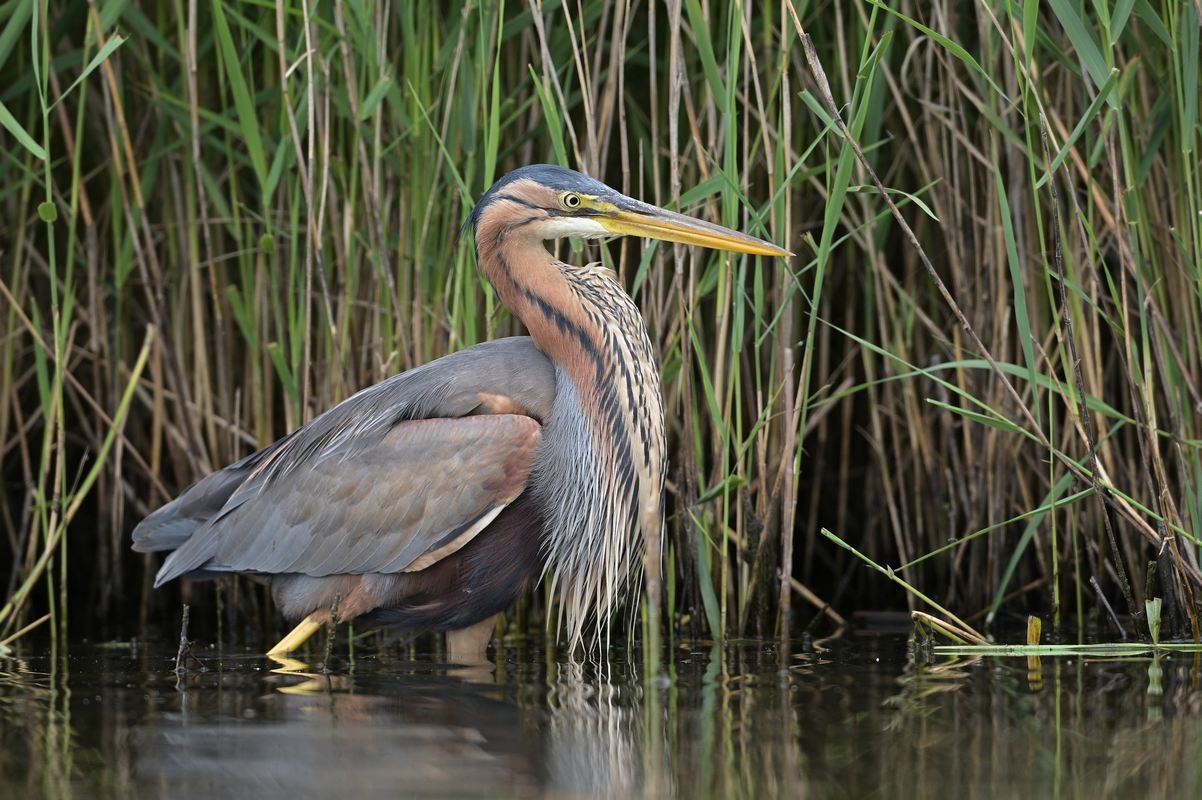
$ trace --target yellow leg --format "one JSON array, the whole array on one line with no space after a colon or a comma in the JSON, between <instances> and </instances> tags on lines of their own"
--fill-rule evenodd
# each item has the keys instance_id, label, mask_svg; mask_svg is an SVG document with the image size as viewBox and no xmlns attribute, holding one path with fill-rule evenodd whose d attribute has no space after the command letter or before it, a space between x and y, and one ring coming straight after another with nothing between
<instances>
[{"instance_id":1,"label":"yellow leg","mask_svg":"<svg viewBox=\"0 0 1202 800\"><path fill-rule=\"evenodd\" d=\"M477 665L489 663L486 657L486 651L495 628L496 614L467 628L448 632L446 636L447 646L447 660L452 663L464 665Z\"/></svg>"},{"instance_id":2,"label":"yellow leg","mask_svg":"<svg viewBox=\"0 0 1202 800\"><path fill-rule=\"evenodd\" d=\"M270 657L290 652L298 648L315 633L323 627L323 623L314 621L311 615L303 620L290 632L267 652Z\"/></svg>"}]
</instances>

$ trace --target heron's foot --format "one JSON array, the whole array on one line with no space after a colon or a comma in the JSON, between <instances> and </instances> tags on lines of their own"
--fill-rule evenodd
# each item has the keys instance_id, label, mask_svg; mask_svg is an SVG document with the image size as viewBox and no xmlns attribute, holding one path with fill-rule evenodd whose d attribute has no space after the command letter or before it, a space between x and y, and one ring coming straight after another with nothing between
<instances>
[{"instance_id":1,"label":"heron's foot","mask_svg":"<svg viewBox=\"0 0 1202 800\"><path fill-rule=\"evenodd\" d=\"M304 619L290 632L267 652L267 656L277 656L289 653L297 649L315 633L322 628L324 623L316 620L314 615L310 615Z\"/></svg>"}]
</instances>

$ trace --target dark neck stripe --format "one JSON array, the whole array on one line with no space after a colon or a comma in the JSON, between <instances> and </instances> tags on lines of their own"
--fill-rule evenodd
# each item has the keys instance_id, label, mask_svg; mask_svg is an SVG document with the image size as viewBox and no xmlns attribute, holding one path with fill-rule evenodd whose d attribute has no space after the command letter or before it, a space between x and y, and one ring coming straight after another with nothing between
<instances>
[{"instance_id":1,"label":"dark neck stripe","mask_svg":"<svg viewBox=\"0 0 1202 800\"><path fill-rule=\"evenodd\" d=\"M499 228L495 238L496 246L499 248L510 234L527 226L538 222L545 221L541 218L536 218L532 217L516 223Z\"/></svg>"},{"instance_id":2,"label":"dark neck stripe","mask_svg":"<svg viewBox=\"0 0 1202 800\"><path fill-rule=\"evenodd\" d=\"M603 375L604 363L602 356L595 343L585 329L543 298L528 288L520 285L516 285L523 297L535 307L546 320L554 324L560 333L571 336L579 345L583 353L593 361L599 378Z\"/></svg>"},{"instance_id":3,"label":"dark neck stripe","mask_svg":"<svg viewBox=\"0 0 1202 800\"><path fill-rule=\"evenodd\" d=\"M598 380L604 375L605 362L593 339L583 327L574 321L524 283L519 281L502 248L498 246L491 254L496 261L495 279L506 284L504 288L519 295L548 322L554 325L559 332L572 338L577 342L582 352L594 363ZM575 289L568 288L575 295ZM527 328L531 327L527 321Z\"/></svg>"},{"instance_id":4,"label":"dark neck stripe","mask_svg":"<svg viewBox=\"0 0 1202 800\"><path fill-rule=\"evenodd\" d=\"M496 196L489 204L489 207L494 203L504 200L515 203L528 209L550 213L542 206L511 194L505 193Z\"/></svg>"}]
</instances>

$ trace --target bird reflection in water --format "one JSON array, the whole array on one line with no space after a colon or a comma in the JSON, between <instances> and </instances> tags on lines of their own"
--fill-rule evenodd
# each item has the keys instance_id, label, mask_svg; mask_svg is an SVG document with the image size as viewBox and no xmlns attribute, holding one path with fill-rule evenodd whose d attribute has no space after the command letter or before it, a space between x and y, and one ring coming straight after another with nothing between
<instances>
[{"instance_id":1,"label":"bird reflection in water","mask_svg":"<svg viewBox=\"0 0 1202 800\"><path fill-rule=\"evenodd\" d=\"M249 707L214 713L181 700L188 713L141 726L133 732L137 783L149 794L183 797L245 796L249 793L312 795L335 793L356 797L411 795L452 796L517 796L575 794L627 795L640 792L644 782L641 704L636 684L617 684L579 664L553 665L546 695L530 697L513 683L501 684L491 672L454 675L325 675L301 661L287 659L268 677L274 691L258 697ZM212 691L197 694L211 703Z\"/></svg>"},{"instance_id":2,"label":"bird reflection in water","mask_svg":"<svg viewBox=\"0 0 1202 800\"><path fill-rule=\"evenodd\" d=\"M635 678L614 682L610 672L621 667L605 663L593 665L591 675L588 668L579 662L556 663L556 677L549 681L548 703L549 717L546 764L549 789L553 792L632 796L644 788L641 698L635 696L641 683Z\"/></svg>"}]
</instances>

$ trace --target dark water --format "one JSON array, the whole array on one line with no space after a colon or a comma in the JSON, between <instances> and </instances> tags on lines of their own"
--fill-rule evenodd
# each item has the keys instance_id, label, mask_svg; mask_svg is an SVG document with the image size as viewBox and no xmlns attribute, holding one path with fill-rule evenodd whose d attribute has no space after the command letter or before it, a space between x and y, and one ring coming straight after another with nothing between
<instances>
[{"instance_id":1,"label":"dark water","mask_svg":"<svg viewBox=\"0 0 1202 800\"><path fill-rule=\"evenodd\" d=\"M1033 672L1025 659L941 660L915 664L903 635L850 635L786 658L765 643L677 649L666 680L646 684L629 664L575 665L558 660L536 646L508 649L496 674L455 674L433 662L371 655L339 660L330 676L278 673L279 665L249 653L198 652L208 670L191 672L177 685L171 653L138 651L128 646L74 647L68 656L0 659L0 797L339 798L427 796L878 797L1064 797L1202 797L1202 697L1199 660L1191 656L1119 661L1045 660Z\"/></svg>"}]
</instances>

